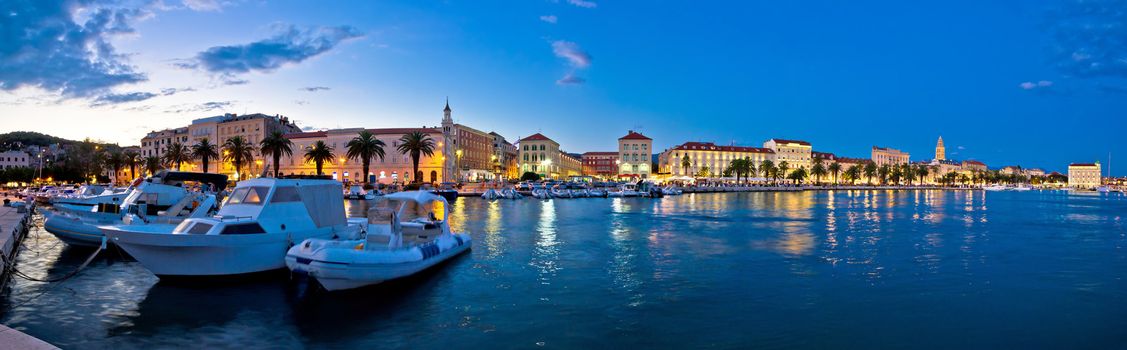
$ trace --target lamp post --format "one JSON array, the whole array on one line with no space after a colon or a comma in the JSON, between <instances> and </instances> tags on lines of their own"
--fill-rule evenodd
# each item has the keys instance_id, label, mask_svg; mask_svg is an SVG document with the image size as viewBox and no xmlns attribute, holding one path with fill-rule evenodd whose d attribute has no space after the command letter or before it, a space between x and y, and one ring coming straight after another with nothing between
<instances>
[{"instance_id":1,"label":"lamp post","mask_svg":"<svg viewBox=\"0 0 1127 350\"><path fill-rule=\"evenodd\" d=\"M263 162L261 159L257 159L259 160L255 160L255 163L258 167L260 169L262 168ZM255 173L252 169L252 174L256 174Z\"/></svg>"},{"instance_id":2,"label":"lamp post","mask_svg":"<svg viewBox=\"0 0 1127 350\"><path fill-rule=\"evenodd\" d=\"M345 183L343 168L345 162L345 158L339 156L338 161L338 174L340 175L340 179L343 185L344 181Z\"/></svg>"},{"instance_id":3,"label":"lamp post","mask_svg":"<svg viewBox=\"0 0 1127 350\"><path fill-rule=\"evenodd\" d=\"M551 177L551 171L550 167L551 161L550 159L545 159L541 161L541 165L545 170L545 174L547 177Z\"/></svg>"},{"instance_id":4,"label":"lamp post","mask_svg":"<svg viewBox=\"0 0 1127 350\"><path fill-rule=\"evenodd\" d=\"M461 161L463 153L462 149L459 149L455 152L456 156L456 160L455 171L457 175L456 180L456 182L461 183L462 181L461 165Z\"/></svg>"}]
</instances>

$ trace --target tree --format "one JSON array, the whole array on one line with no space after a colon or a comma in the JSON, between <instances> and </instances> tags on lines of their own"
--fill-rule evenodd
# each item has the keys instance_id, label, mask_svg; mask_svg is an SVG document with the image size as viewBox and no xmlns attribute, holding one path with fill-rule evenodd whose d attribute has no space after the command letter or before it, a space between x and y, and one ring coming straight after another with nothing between
<instances>
[{"instance_id":1,"label":"tree","mask_svg":"<svg viewBox=\"0 0 1127 350\"><path fill-rule=\"evenodd\" d=\"M306 149L304 156L304 160L308 162L314 162L315 164L317 175L323 175L323 166L325 162L332 163L335 157L334 151L332 147L328 145L323 141L316 141L313 145Z\"/></svg>"},{"instance_id":2,"label":"tree","mask_svg":"<svg viewBox=\"0 0 1127 350\"><path fill-rule=\"evenodd\" d=\"M174 142L166 148L164 156L164 161L171 166L175 167L177 171L180 171L182 163L190 161L192 157L188 148L178 142Z\"/></svg>"},{"instance_id":3,"label":"tree","mask_svg":"<svg viewBox=\"0 0 1127 350\"><path fill-rule=\"evenodd\" d=\"M254 155L255 147L251 144L242 136L236 136L225 140L223 148L223 159L230 162L234 165L235 171L238 175L236 180L240 179L245 175L241 171L243 165L254 161Z\"/></svg>"},{"instance_id":4,"label":"tree","mask_svg":"<svg viewBox=\"0 0 1127 350\"><path fill-rule=\"evenodd\" d=\"M210 159L219 159L218 146L210 142L210 140L206 137L201 139L195 144L191 146L191 153L192 157L201 161L202 171L206 174L209 170Z\"/></svg>"},{"instance_id":5,"label":"tree","mask_svg":"<svg viewBox=\"0 0 1127 350\"><path fill-rule=\"evenodd\" d=\"M685 174L689 174L692 173L688 170L690 169L692 164L688 154L687 153L682 157L681 162L681 166Z\"/></svg>"},{"instance_id":6,"label":"tree","mask_svg":"<svg viewBox=\"0 0 1127 350\"><path fill-rule=\"evenodd\" d=\"M789 165L787 161L780 161L777 166L777 169L774 177L777 182L780 178L786 178L787 174L788 176Z\"/></svg>"},{"instance_id":7,"label":"tree","mask_svg":"<svg viewBox=\"0 0 1127 350\"><path fill-rule=\"evenodd\" d=\"M926 177L929 173L929 166L925 164L921 164L916 167L916 172L919 178L921 186L922 185L924 185Z\"/></svg>"},{"instance_id":8,"label":"tree","mask_svg":"<svg viewBox=\"0 0 1127 350\"><path fill-rule=\"evenodd\" d=\"M130 178L136 178L136 167L141 164L141 159L139 154L133 151L127 151L123 153L123 158L124 164L130 168Z\"/></svg>"},{"instance_id":9,"label":"tree","mask_svg":"<svg viewBox=\"0 0 1127 350\"><path fill-rule=\"evenodd\" d=\"M881 185L885 185L888 179L891 174L891 169L888 164L884 164L879 167L877 171L878 178Z\"/></svg>"},{"instance_id":10,"label":"tree","mask_svg":"<svg viewBox=\"0 0 1127 350\"><path fill-rule=\"evenodd\" d=\"M347 144L348 149L345 155L350 159L361 159L364 182L369 183L368 178L370 163L373 159L377 157L382 160L386 154L383 147L387 145L382 141L378 139L370 132L365 130L360 132L358 136L350 140Z\"/></svg>"},{"instance_id":11,"label":"tree","mask_svg":"<svg viewBox=\"0 0 1127 350\"><path fill-rule=\"evenodd\" d=\"M828 170L833 176L833 181L835 185L838 184L838 176L842 169L840 163L835 162L831 164L830 164L828 168Z\"/></svg>"},{"instance_id":12,"label":"tree","mask_svg":"<svg viewBox=\"0 0 1127 350\"><path fill-rule=\"evenodd\" d=\"M751 159L746 157L745 156L747 175L750 177L758 177L759 170Z\"/></svg>"},{"instance_id":13,"label":"tree","mask_svg":"<svg viewBox=\"0 0 1127 350\"><path fill-rule=\"evenodd\" d=\"M107 170L110 170L113 174L113 180L116 184L118 174L123 167L125 163L125 158L123 154L119 152L111 152L107 158L106 164L107 166Z\"/></svg>"},{"instance_id":14,"label":"tree","mask_svg":"<svg viewBox=\"0 0 1127 350\"><path fill-rule=\"evenodd\" d=\"M790 173L787 177L788 179L793 181L797 184L801 184L807 177L807 173L804 167L799 167Z\"/></svg>"},{"instance_id":15,"label":"tree","mask_svg":"<svg viewBox=\"0 0 1127 350\"><path fill-rule=\"evenodd\" d=\"M291 140L285 137L283 133L279 131L274 131L260 141L260 153L264 156L268 155L272 156L273 174L275 178L279 177L280 158L284 155L292 158L293 153L292 148L293 144ZM365 166L365 173L367 173L367 169Z\"/></svg>"},{"instance_id":16,"label":"tree","mask_svg":"<svg viewBox=\"0 0 1127 350\"><path fill-rule=\"evenodd\" d=\"M854 185L856 180L860 178L862 173L862 166L855 165L851 165L845 172L845 176L849 179L851 185Z\"/></svg>"},{"instance_id":17,"label":"tree","mask_svg":"<svg viewBox=\"0 0 1127 350\"><path fill-rule=\"evenodd\" d=\"M153 156L149 156L144 159L144 168L149 172L149 176L152 176L162 168L162 162L159 157Z\"/></svg>"},{"instance_id":18,"label":"tree","mask_svg":"<svg viewBox=\"0 0 1127 350\"><path fill-rule=\"evenodd\" d=\"M396 150L404 154L409 154L412 160L413 168L413 177L415 183L422 183L422 177L417 175L419 174L418 167L421 155L433 156L435 145L434 140L427 134L416 131L403 135L399 140L400 143Z\"/></svg>"},{"instance_id":19,"label":"tree","mask_svg":"<svg viewBox=\"0 0 1127 350\"><path fill-rule=\"evenodd\" d=\"M821 160L822 159L816 159L815 163L811 169L810 174L814 176L816 184L821 182L821 177L826 175L827 171ZM836 163L833 164L836 165Z\"/></svg>"},{"instance_id":20,"label":"tree","mask_svg":"<svg viewBox=\"0 0 1127 350\"><path fill-rule=\"evenodd\" d=\"M710 177L710 169L708 166L704 166L702 167L701 167L697 175L699 177L703 177L705 178Z\"/></svg>"},{"instance_id":21,"label":"tree","mask_svg":"<svg viewBox=\"0 0 1127 350\"><path fill-rule=\"evenodd\" d=\"M867 179L867 183L871 186L872 182L873 177L877 175L878 169L874 162L870 161L866 161L864 165L863 172Z\"/></svg>"},{"instance_id":22,"label":"tree","mask_svg":"<svg viewBox=\"0 0 1127 350\"><path fill-rule=\"evenodd\" d=\"M764 178L773 178L777 171L777 169L774 164L772 160L764 160L760 165L760 172L762 172Z\"/></svg>"},{"instance_id":23,"label":"tree","mask_svg":"<svg viewBox=\"0 0 1127 350\"><path fill-rule=\"evenodd\" d=\"M536 173L528 171L525 171L520 178L520 181L539 181L540 179L540 175Z\"/></svg>"}]
</instances>

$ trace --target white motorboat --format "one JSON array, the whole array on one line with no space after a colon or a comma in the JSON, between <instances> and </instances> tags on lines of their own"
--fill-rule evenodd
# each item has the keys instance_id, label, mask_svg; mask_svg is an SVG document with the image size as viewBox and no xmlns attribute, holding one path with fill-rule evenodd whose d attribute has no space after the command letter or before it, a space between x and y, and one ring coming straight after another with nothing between
<instances>
[{"instance_id":1,"label":"white motorboat","mask_svg":"<svg viewBox=\"0 0 1127 350\"><path fill-rule=\"evenodd\" d=\"M1014 191L1029 191L1033 189L1031 186L1022 184L1024 185L1018 185L1011 188L1010 189Z\"/></svg>"},{"instance_id":2,"label":"white motorboat","mask_svg":"<svg viewBox=\"0 0 1127 350\"><path fill-rule=\"evenodd\" d=\"M368 210L365 238L349 240L308 239L289 249L285 257L285 264L293 273L307 275L329 291L342 290L377 284L385 281L409 276L431 267L469 250L472 244L470 236L463 233L452 233L447 221L449 204L443 197L423 191L409 191L387 195L381 205Z\"/></svg>"},{"instance_id":3,"label":"white motorboat","mask_svg":"<svg viewBox=\"0 0 1127 350\"><path fill-rule=\"evenodd\" d=\"M608 191L607 197L635 197L639 196L635 185L630 183L628 183L619 185L616 189Z\"/></svg>"},{"instance_id":4,"label":"white motorboat","mask_svg":"<svg viewBox=\"0 0 1127 350\"><path fill-rule=\"evenodd\" d=\"M104 235L98 226L126 223L131 224L160 223L175 224L189 217L197 217L211 215L218 207L217 199L213 191L221 191L226 185L227 175L184 172L161 171L152 177L134 182L133 190L119 204L103 203L81 210L59 207L52 210L44 210L44 229L67 244L83 246L100 246ZM190 191L185 184L193 182L204 184L211 189L202 191Z\"/></svg>"},{"instance_id":5,"label":"white motorboat","mask_svg":"<svg viewBox=\"0 0 1127 350\"><path fill-rule=\"evenodd\" d=\"M498 191L494 189L488 189L480 196L484 199L489 200L494 200L504 198L504 196Z\"/></svg>"},{"instance_id":6,"label":"white motorboat","mask_svg":"<svg viewBox=\"0 0 1127 350\"><path fill-rule=\"evenodd\" d=\"M503 198L510 199L519 199L523 198L523 194L522 196L516 189L512 188L506 188L502 190L501 189L500 193Z\"/></svg>"},{"instance_id":7,"label":"white motorboat","mask_svg":"<svg viewBox=\"0 0 1127 350\"><path fill-rule=\"evenodd\" d=\"M592 188L587 191L589 192L588 193L589 197L606 197L608 193L604 190L600 188Z\"/></svg>"},{"instance_id":8,"label":"white motorboat","mask_svg":"<svg viewBox=\"0 0 1127 350\"><path fill-rule=\"evenodd\" d=\"M558 187L553 187L550 191L550 195L551 193L552 197L559 198L572 198L572 195L570 191L565 188L563 188L556 186Z\"/></svg>"},{"instance_id":9,"label":"white motorboat","mask_svg":"<svg viewBox=\"0 0 1127 350\"><path fill-rule=\"evenodd\" d=\"M94 185L83 185L75 195L65 196L59 196L52 199L52 206L59 208L75 211L86 211L95 206L102 204L120 205L132 189L132 185L128 188L117 188Z\"/></svg>"},{"instance_id":10,"label":"white motorboat","mask_svg":"<svg viewBox=\"0 0 1127 350\"><path fill-rule=\"evenodd\" d=\"M676 188L676 187L671 186L667 186L663 188L662 187L661 192L665 195L680 195L683 193L682 190Z\"/></svg>"},{"instance_id":11,"label":"white motorboat","mask_svg":"<svg viewBox=\"0 0 1127 350\"><path fill-rule=\"evenodd\" d=\"M983 186L982 189L986 191L1004 191L1008 189L1005 185L1002 185L998 184L1000 185L995 185Z\"/></svg>"},{"instance_id":12,"label":"white motorboat","mask_svg":"<svg viewBox=\"0 0 1127 350\"><path fill-rule=\"evenodd\" d=\"M264 272L284 268L285 251L295 243L311 238L358 237L361 227L348 225L339 182L333 180L298 178L277 179L258 178L239 182L215 216L206 218L189 218L177 225L112 225L100 227L109 239L132 256L143 266L159 277L211 277Z\"/></svg>"},{"instance_id":13,"label":"white motorboat","mask_svg":"<svg viewBox=\"0 0 1127 350\"><path fill-rule=\"evenodd\" d=\"M353 200L370 200L376 198L376 190L364 190L361 186L357 185L352 185L345 194L345 198Z\"/></svg>"},{"instance_id":14,"label":"white motorboat","mask_svg":"<svg viewBox=\"0 0 1127 350\"><path fill-rule=\"evenodd\" d=\"M1111 192L1109 186L1100 186L1096 188L1097 192L1102 193L1107 193Z\"/></svg>"}]
</instances>

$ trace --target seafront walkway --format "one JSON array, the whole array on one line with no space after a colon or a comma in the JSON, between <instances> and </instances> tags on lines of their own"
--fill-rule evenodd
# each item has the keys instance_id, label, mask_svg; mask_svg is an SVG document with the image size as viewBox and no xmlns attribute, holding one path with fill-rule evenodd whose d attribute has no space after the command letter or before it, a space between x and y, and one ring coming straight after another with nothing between
<instances>
[{"instance_id":1,"label":"seafront walkway","mask_svg":"<svg viewBox=\"0 0 1127 350\"><path fill-rule=\"evenodd\" d=\"M26 222L30 219L31 213L30 206L22 209L9 206L0 206L0 252L4 259L0 261L0 287L4 286L8 280L10 268L4 261L14 261L17 253L20 241L26 233ZM0 324L0 349L59 349L46 342ZM13 203L19 202L18 198L6 196L0 196L0 201L6 199Z\"/></svg>"}]
</instances>

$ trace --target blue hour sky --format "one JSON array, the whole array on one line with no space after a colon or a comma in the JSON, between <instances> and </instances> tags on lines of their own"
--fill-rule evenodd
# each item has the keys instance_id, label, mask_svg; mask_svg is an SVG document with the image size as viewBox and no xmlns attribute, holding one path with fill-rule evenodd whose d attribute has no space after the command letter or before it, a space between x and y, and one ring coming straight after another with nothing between
<instances>
[{"instance_id":1,"label":"blue hour sky","mask_svg":"<svg viewBox=\"0 0 1127 350\"><path fill-rule=\"evenodd\" d=\"M873 145L903 149L917 160L930 159L936 138L943 135L950 159L979 159L994 167L1013 164L1063 171L1069 162L1106 161L1109 153L1125 162L1114 174L1127 174L1127 121L1127 0L936 1L771 1L717 2L561 0L493 1L112 1L52 1L10 0L0 3L0 131L33 130L70 138L90 137L133 145L149 130L186 125L192 119L226 113L286 114L308 128L423 126L439 124L444 98L449 97L456 121L514 139L540 131L574 152L614 150L616 139L632 128L654 138L657 150L691 140L755 146L772 137L808 140L817 150L865 158Z\"/></svg>"}]
</instances>

